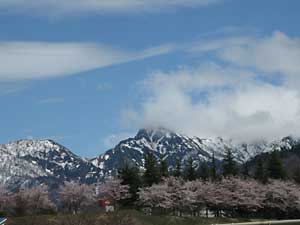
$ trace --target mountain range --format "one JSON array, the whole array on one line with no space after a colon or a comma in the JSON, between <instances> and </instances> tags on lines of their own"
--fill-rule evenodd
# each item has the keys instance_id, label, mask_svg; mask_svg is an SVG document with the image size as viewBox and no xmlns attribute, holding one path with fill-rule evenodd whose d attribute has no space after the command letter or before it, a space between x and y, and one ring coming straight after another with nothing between
<instances>
[{"instance_id":1,"label":"mountain range","mask_svg":"<svg viewBox=\"0 0 300 225\"><path fill-rule=\"evenodd\" d=\"M245 143L236 143L231 140L226 140L221 138L205 139L183 135L161 128L157 129L143 129L139 130L136 136L123 140L113 148L105 152L98 157L91 159L86 159L76 155L71 151L65 147L51 140L20 140L0 145L0 182L12 189L44 183L52 187L56 187L66 181L78 181L86 183L95 183L101 181L106 177L115 174L117 170L127 164L134 165L140 168L143 168L144 153L151 152L158 157L163 156L168 162L170 169L174 168L177 159L181 159L183 166L187 159L192 158L197 166L202 162L209 161L214 153L217 162L222 162L226 149L231 149L238 163L244 163L258 155L264 153L274 150L288 150L300 143L300 139L289 136L272 142L263 141L249 144Z\"/></svg>"}]
</instances>

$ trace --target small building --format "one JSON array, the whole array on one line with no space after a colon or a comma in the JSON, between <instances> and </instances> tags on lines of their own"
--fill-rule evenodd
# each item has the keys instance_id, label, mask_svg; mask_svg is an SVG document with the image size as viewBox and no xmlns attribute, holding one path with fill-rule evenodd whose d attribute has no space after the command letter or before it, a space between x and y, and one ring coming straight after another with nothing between
<instances>
[{"instance_id":1,"label":"small building","mask_svg":"<svg viewBox=\"0 0 300 225\"><path fill-rule=\"evenodd\" d=\"M5 225L5 222L8 220L5 218L0 218L0 225Z\"/></svg>"},{"instance_id":2,"label":"small building","mask_svg":"<svg viewBox=\"0 0 300 225\"><path fill-rule=\"evenodd\" d=\"M108 198L105 199L105 198L101 199L97 202L99 202L99 206L105 209L106 212L114 212L115 210L114 203L113 205L113 200L112 200Z\"/></svg>"}]
</instances>

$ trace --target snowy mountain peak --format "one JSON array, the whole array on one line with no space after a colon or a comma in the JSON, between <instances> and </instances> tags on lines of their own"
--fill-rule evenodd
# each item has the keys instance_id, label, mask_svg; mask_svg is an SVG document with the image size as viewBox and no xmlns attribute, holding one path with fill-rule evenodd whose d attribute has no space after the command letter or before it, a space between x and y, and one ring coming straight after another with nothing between
<instances>
[{"instance_id":1,"label":"snowy mountain peak","mask_svg":"<svg viewBox=\"0 0 300 225\"><path fill-rule=\"evenodd\" d=\"M290 149L294 146L300 143L300 139L290 136L271 142L263 141L249 144L245 143L239 144L232 141L220 138L206 139L179 134L163 128L156 129L140 129L134 137L123 140L113 148L96 158L90 160L79 157L63 146L51 140L21 140L0 145L0 182L14 188L21 187L25 185L32 185L44 183L50 186L56 186L66 181L74 180L89 183L94 183L102 180L105 176L112 175L126 164L134 165L140 168L144 167L144 155L149 152L153 153L158 158L162 153L167 161L171 169L175 166L177 159L181 159L183 166L188 158L192 158L196 164L209 161L214 153L217 163L221 163L224 157L226 149L231 149L235 158L238 162L242 163L250 159L259 154L275 150Z\"/></svg>"},{"instance_id":2,"label":"snowy mountain peak","mask_svg":"<svg viewBox=\"0 0 300 225\"><path fill-rule=\"evenodd\" d=\"M79 180L83 182L94 182L100 179L103 174L101 170L88 161L76 155L63 146L51 140L21 140L0 145L0 182L15 188L26 185L32 185L38 183L45 183L49 185L56 185L67 180Z\"/></svg>"},{"instance_id":3,"label":"snowy mountain peak","mask_svg":"<svg viewBox=\"0 0 300 225\"><path fill-rule=\"evenodd\" d=\"M139 139L144 138L148 140L153 142L157 141L163 137L167 137L175 134L175 133L171 131L164 128L152 128L150 129L140 129L135 137L135 139Z\"/></svg>"},{"instance_id":4,"label":"snowy mountain peak","mask_svg":"<svg viewBox=\"0 0 300 225\"><path fill-rule=\"evenodd\" d=\"M220 137L216 138L206 138L190 137L186 135L182 135L163 128L154 129L140 129L135 137L126 139L122 141L112 149L110 149L93 162L102 167L100 168L111 172L117 168L121 167L126 163L132 164L142 168L143 164L144 154L150 152L157 156L164 154L171 168L174 167L177 159L181 159L183 164L190 157L194 159L198 164L205 161L210 161L213 154L214 154L217 161L221 162L225 156L226 149L231 149L237 161L241 163L245 162L257 155L261 153L268 152L274 150L289 149L295 144L300 143L300 139L295 138L290 136L277 141L271 142L262 141L257 143L236 143L231 140L227 140Z\"/></svg>"},{"instance_id":5,"label":"snowy mountain peak","mask_svg":"<svg viewBox=\"0 0 300 225\"><path fill-rule=\"evenodd\" d=\"M0 149L9 151L9 153L21 156L30 155L35 155L43 153L45 154L51 151L56 151L58 152L62 150L66 151L70 151L66 149L66 148L51 140L18 140L18 141L7 143L9 144L4 145L0 145Z\"/></svg>"}]
</instances>

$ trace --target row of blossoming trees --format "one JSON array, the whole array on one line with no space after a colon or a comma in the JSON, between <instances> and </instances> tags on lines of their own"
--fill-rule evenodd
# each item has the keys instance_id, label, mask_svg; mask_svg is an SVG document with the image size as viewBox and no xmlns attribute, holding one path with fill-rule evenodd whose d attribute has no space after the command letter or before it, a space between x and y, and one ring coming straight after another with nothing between
<instances>
[{"instance_id":1,"label":"row of blossoming trees","mask_svg":"<svg viewBox=\"0 0 300 225\"><path fill-rule=\"evenodd\" d=\"M27 215L36 215L40 214L61 212L62 213L72 213L76 214L84 211L88 209L97 207L98 200L101 196L105 196L113 200L115 204L123 198L128 198L129 194L129 186L121 184L121 180L117 179L111 179L102 184L92 185L82 184L78 182L67 182L57 190L50 192L47 186L39 186L31 188L25 188L15 192L11 192L6 188L2 186L0 188L0 214L11 214L20 216Z\"/></svg>"},{"instance_id":2,"label":"row of blossoming trees","mask_svg":"<svg viewBox=\"0 0 300 225\"><path fill-rule=\"evenodd\" d=\"M229 177L216 181L205 181L201 180L185 181L180 178L171 177L166 178L161 182L148 187L139 188L138 198L135 204L139 207L151 209L152 212L171 214L179 216L184 215L207 215L212 213L216 216L222 215L236 217L234 216L253 217L268 217L272 218L279 217L299 217L300 213L300 186L292 182L277 180L270 180L268 184L263 184L253 179L243 179L235 177ZM57 211L71 213L78 213L93 207L97 207L97 200L104 195L114 201L115 205L125 199L130 198L130 187L127 185L122 185L122 180L116 179L110 179L105 183L98 186L82 184L75 182L67 182L54 193L49 194L47 187L43 186L36 187L29 189L24 189L14 193L8 191L4 188L0 188L0 211L18 215L32 215L53 212Z\"/></svg>"},{"instance_id":3,"label":"row of blossoming trees","mask_svg":"<svg viewBox=\"0 0 300 225\"><path fill-rule=\"evenodd\" d=\"M272 180L267 184L263 184L251 179L243 179L232 177L227 178L214 182L206 182L201 180L189 181L185 182L181 179L170 177L158 184L155 184L150 187L143 188L139 193L139 204L161 212L170 213L177 215L185 214L196 215L201 212L205 214L213 212L217 216L223 215L230 216L257 217L268 217L272 218L277 217L287 217L292 218L300 215L300 186L290 182L276 180Z\"/></svg>"}]
</instances>

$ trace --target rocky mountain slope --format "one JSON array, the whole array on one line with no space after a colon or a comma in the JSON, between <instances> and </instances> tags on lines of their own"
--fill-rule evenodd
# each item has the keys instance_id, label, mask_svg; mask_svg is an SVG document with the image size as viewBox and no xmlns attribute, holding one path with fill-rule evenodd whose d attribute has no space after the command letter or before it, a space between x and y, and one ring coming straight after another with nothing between
<instances>
[{"instance_id":1,"label":"rocky mountain slope","mask_svg":"<svg viewBox=\"0 0 300 225\"><path fill-rule=\"evenodd\" d=\"M51 140L23 140L0 145L0 183L10 186L12 189L28 185L33 185L41 183L45 183L50 186L56 187L66 181L79 181L87 183L93 183L98 182L107 176L113 174L126 163L143 168L143 161L145 152L151 152L157 156L163 155L168 162L170 168L174 167L177 159L179 158L183 165L191 156L197 164L210 160L213 152L218 163L221 163L227 148L231 149L236 159L240 163L245 162L259 154L271 151L274 149L292 149L293 146L300 143L299 139L289 137L276 141L270 143L264 142L253 144L237 144L232 141L220 138L212 139L204 139L182 135L165 129L140 129L136 136L122 141L113 148L96 158L89 160L79 157L63 146Z\"/></svg>"},{"instance_id":2,"label":"rocky mountain slope","mask_svg":"<svg viewBox=\"0 0 300 225\"><path fill-rule=\"evenodd\" d=\"M294 179L300 172L300 142L289 137L284 139L284 141L290 143L291 148L281 148L281 150L277 154L280 159L283 168L286 174L285 174L287 178ZM271 157L271 152L264 152L264 153L257 155L253 158L248 161L247 162L247 166L250 174L254 175L255 171L256 170L258 161L262 162L264 168L268 168L268 163ZM297 182L300 182L299 178L297 178Z\"/></svg>"},{"instance_id":3,"label":"rocky mountain slope","mask_svg":"<svg viewBox=\"0 0 300 225\"><path fill-rule=\"evenodd\" d=\"M99 180L102 176L102 170L95 166L90 162L74 154L66 148L59 144L51 140L23 140L0 145L0 182L14 188L21 187L27 185L33 185L39 183L45 183L49 185L56 185L71 180L79 180L88 183L93 183Z\"/></svg>"},{"instance_id":4,"label":"rocky mountain slope","mask_svg":"<svg viewBox=\"0 0 300 225\"><path fill-rule=\"evenodd\" d=\"M300 143L300 140L290 137L269 143L265 142L246 144L234 143L234 141L229 140L225 140L221 138L211 139L203 139L196 137L191 137L183 135L163 129L140 129L136 136L122 141L115 147L102 154L99 158L93 159L93 164L108 172L111 172L118 168L122 167L126 163L135 165L141 168L143 167L143 160L145 152L151 152L158 156L163 154L171 168L175 166L176 160L177 158L181 159L183 164L188 159L192 157L196 163L200 163L204 161L210 161L213 152L217 161L221 162L227 149L231 149L236 159L239 163L243 163L257 155L262 153L271 151L275 149L291 149L295 143Z\"/></svg>"}]
</instances>

